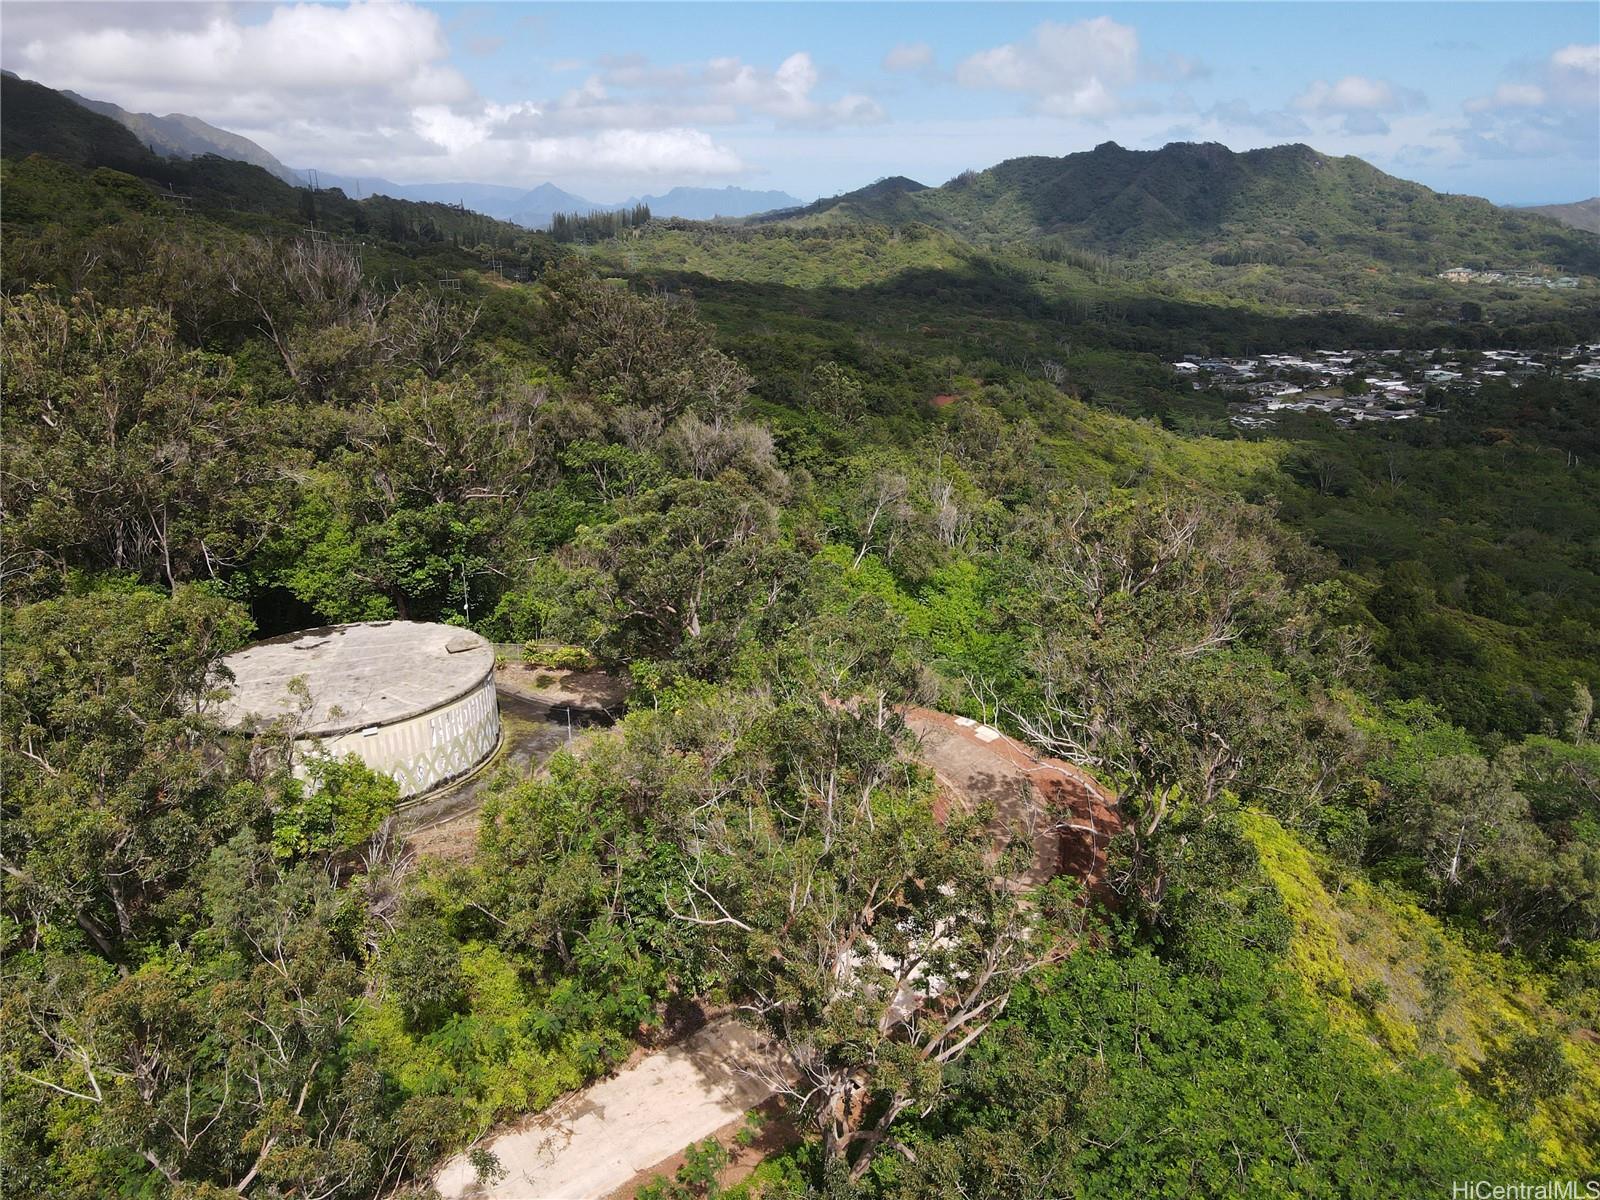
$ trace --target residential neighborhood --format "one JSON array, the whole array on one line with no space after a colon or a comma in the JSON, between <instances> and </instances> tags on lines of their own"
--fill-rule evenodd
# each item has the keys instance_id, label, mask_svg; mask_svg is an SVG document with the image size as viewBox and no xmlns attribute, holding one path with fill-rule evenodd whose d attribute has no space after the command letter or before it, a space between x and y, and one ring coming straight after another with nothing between
<instances>
[{"instance_id":1,"label":"residential neighborhood","mask_svg":"<svg viewBox=\"0 0 1600 1200\"><path fill-rule=\"evenodd\" d=\"M1581 278L1569 275L1553 275L1527 271L1502 270L1455 267L1439 273L1438 278L1455 283L1502 284L1513 287L1562 289L1577 288Z\"/></svg>"},{"instance_id":2,"label":"residential neighborhood","mask_svg":"<svg viewBox=\"0 0 1600 1200\"><path fill-rule=\"evenodd\" d=\"M1341 425L1409 420L1444 411L1452 388L1474 389L1489 381L1502 380L1514 387L1531 376L1544 375L1600 381L1600 342L1547 352L1508 350L1322 350L1293 354L1265 354L1246 358L1196 357L1172 362L1172 369L1195 388L1223 394L1231 401L1230 422L1241 429L1273 427L1277 413L1322 411Z\"/></svg>"}]
</instances>

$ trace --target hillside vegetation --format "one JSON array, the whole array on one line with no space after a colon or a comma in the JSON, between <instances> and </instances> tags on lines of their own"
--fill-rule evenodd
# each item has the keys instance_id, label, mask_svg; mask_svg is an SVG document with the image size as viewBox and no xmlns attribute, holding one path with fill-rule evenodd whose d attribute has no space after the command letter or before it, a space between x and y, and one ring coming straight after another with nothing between
<instances>
[{"instance_id":1,"label":"hillside vegetation","mask_svg":"<svg viewBox=\"0 0 1600 1200\"><path fill-rule=\"evenodd\" d=\"M805 225L926 225L989 248L1023 242L1094 256L1141 278L1237 297L1265 297L1291 307L1340 307L1372 295L1393 308L1436 288L1426 281L1449 267L1533 268L1590 276L1600 275L1600 240L1527 210L1500 209L1479 198L1445 195L1384 174L1356 157L1331 158L1300 144L1238 153L1216 144L1175 143L1156 151L1131 151L1107 142L1094 150L1058 158L1034 157L1009 160L986 170L966 172L938 188L892 179L803 208L757 219Z\"/></svg>"},{"instance_id":2,"label":"hillside vegetation","mask_svg":"<svg viewBox=\"0 0 1600 1200\"><path fill-rule=\"evenodd\" d=\"M573 248L450 207L294 189L247 163L157 160L107 118L7 78L3 161L4 641L0 1158L9 1191L48 1199L423 1196L436 1163L681 1030L695 1006L738 1006L797 1068L788 1117L801 1136L732 1192L783 1200L949 1196L1374 1197L1446 1194L1453 1180L1576 1177L1595 1170L1600 972L1599 383L1551 375L1484 383L1407 424L1345 429L1309 418L1245 436L1167 358L1217 345L1571 338L1585 296L1506 296L1475 316L1291 310L1272 297L1218 296L1151 276L1144 257L1202 275L1227 202L1191 217L1150 177L1141 221L1075 209L1085 242L1023 224L1044 180L963 210L991 234L930 219L965 188L880 187L877 203L924 206L905 223L834 209L730 230L658 222ZM228 732L214 722L217 659L253 639L329 622L448 621L628 678L629 710L614 731L533 771L509 765L488 779L473 856L420 862L391 822L396 786L350 758L296 777L290 728ZM1120 798L1104 896L1063 877L1022 895L1003 878L1032 858L1031 831L947 808L899 713L912 702L981 720L1093 774ZM1316 220L1343 213L1318 173L1390 193L1390 184L1297 149L1227 163L1203 147L1178 158ZM1484 244L1568 236L1428 197ZM1126 271L1097 236L1146 247ZM1100 150L1110 178L1133 171L1125 151ZM1377 241L1344 247L1375 267Z\"/></svg>"}]
</instances>

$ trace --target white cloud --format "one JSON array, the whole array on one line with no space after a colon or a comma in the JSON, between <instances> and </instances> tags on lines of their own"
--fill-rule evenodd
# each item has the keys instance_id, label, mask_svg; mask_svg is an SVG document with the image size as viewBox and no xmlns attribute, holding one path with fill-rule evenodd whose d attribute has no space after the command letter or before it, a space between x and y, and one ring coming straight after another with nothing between
<instances>
[{"instance_id":1,"label":"white cloud","mask_svg":"<svg viewBox=\"0 0 1600 1200\"><path fill-rule=\"evenodd\" d=\"M665 106L633 98L614 98L596 77L554 99L498 103L483 98L450 62L448 38L437 14L416 4L355 0L343 8L305 2L244 10L218 5L23 5L16 21L8 5L3 51L5 65L40 81L141 110L187 112L256 140L290 164L417 178L452 176L521 183L553 170L581 172L585 178L633 176L734 177L747 172L738 154L693 126L700 117L727 124L737 115L728 105ZM804 55L781 68L772 103L807 117L830 110L808 98L816 71ZM849 104L839 110L842 120L865 120L871 114Z\"/></svg>"},{"instance_id":2,"label":"white cloud","mask_svg":"<svg viewBox=\"0 0 1600 1200\"><path fill-rule=\"evenodd\" d=\"M1367 78L1363 75L1347 75L1336 83L1318 80L1294 99L1294 107L1305 112L1388 112L1398 106L1394 85L1380 78Z\"/></svg>"},{"instance_id":3,"label":"white cloud","mask_svg":"<svg viewBox=\"0 0 1600 1200\"><path fill-rule=\"evenodd\" d=\"M1490 95L1469 100L1464 105L1467 112L1477 112L1497 109L1538 107L1546 102L1546 95L1543 89L1537 85L1522 83L1501 83Z\"/></svg>"},{"instance_id":4,"label":"white cloud","mask_svg":"<svg viewBox=\"0 0 1600 1200\"><path fill-rule=\"evenodd\" d=\"M1304 120L1290 112L1279 110L1255 110L1246 101L1223 101L1212 106L1204 115L1207 120L1232 130L1248 130L1282 138L1296 138L1309 134L1311 130Z\"/></svg>"},{"instance_id":5,"label":"white cloud","mask_svg":"<svg viewBox=\"0 0 1600 1200\"><path fill-rule=\"evenodd\" d=\"M1419 107L1421 97L1417 92L1400 88L1385 80L1356 75L1346 75L1332 84L1319 79L1293 101L1293 106L1299 110L1317 114L1390 113Z\"/></svg>"},{"instance_id":6,"label":"white cloud","mask_svg":"<svg viewBox=\"0 0 1600 1200\"><path fill-rule=\"evenodd\" d=\"M1600 76L1600 44L1588 45L1574 44L1557 50L1551 57L1551 65L1557 69L1589 76Z\"/></svg>"},{"instance_id":7,"label":"white cloud","mask_svg":"<svg viewBox=\"0 0 1600 1200\"><path fill-rule=\"evenodd\" d=\"M956 67L956 79L963 87L1011 91L1031 96L1036 111L1053 116L1101 118L1123 109L1122 91L1136 82L1140 74L1138 32L1105 16L1068 25L1045 20L1024 40L977 52Z\"/></svg>"},{"instance_id":8,"label":"white cloud","mask_svg":"<svg viewBox=\"0 0 1600 1200\"><path fill-rule=\"evenodd\" d=\"M1338 127L1344 133L1357 136L1386 135L1391 131L1388 116L1423 108L1425 101L1420 92L1398 86L1386 80L1357 75L1347 75L1332 83L1318 79L1291 103L1293 108L1313 116L1339 118Z\"/></svg>"},{"instance_id":9,"label":"white cloud","mask_svg":"<svg viewBox=\"0 0 1600 1200\"><path fill-rule=\"evenodd\" d=\"M890 49L883 59L882 66L886 71L899 72L920 70L932 66L934 59L933 48L925 42L900 43Z\"/></svg>"},{"instance_id":10,"label":"white cloud","mask_svg":"<svg viewBox=\"0 0 1600 1200\"><path fill-rule=\"evenodd\" d=\"M448 47L436 15L410 4L355 0L346 8L301 4L273 8L264 22L244 25L228 13L216 12L203 26L187 28L68 27L53 36L36 37L21 46L16 59L42 77L67 85L129 86L156 96L225 88L243 92L270 90L298 95L330 95L377 88L397 97L447 101L464 98L472 91L464 78L444 61Z\"/></svg>"},{"instance_id":11,"label":"white cloud","mask_svg":"<svg viewBox=\"0 0 1600 1200\"><path fill-rule=\"evenodd\" d=\"M713 99L774 117L784 123L822 126L879 123L887 117L873 98L853 92L832 101L819 101L812 95L821 76L810 54L802 51L791 54L771 72L734 58L711 59L703 75Z\"/></svg>"},{"instance_id":12,"label":"white cloud","mask_svg":"<svg viewBox=\"0 0 1600 1200\"><path fill-rule=\"evenodd\" d=\"M1592 160L1600 155L1600 120L1597 116L1597 100L1600 96L1600 45L1574 44L1555 49L1545 61L1508 70L1509 79L1498 84L1490 93L1470 99L1462 106L1467 119L1461 134L1465 145L1484 158L1545 158L1576 154Z\"/></svg>"}]
</instances>

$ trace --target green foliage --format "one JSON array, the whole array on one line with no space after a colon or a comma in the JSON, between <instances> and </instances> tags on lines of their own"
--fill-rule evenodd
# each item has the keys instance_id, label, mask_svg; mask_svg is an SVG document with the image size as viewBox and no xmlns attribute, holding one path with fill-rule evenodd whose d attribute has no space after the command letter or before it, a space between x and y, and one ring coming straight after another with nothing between
<instances>
[{"instance_id":1,"label":"green foliage","mask_svg":"<svg viewBox=\"0 0 1600 1200\"><path fill-rule=\"evenodd\" d=\"M571 609L564 628L575 641L594 641L607 661L669 656L678 652L705 668L723 661L783 569L773 509L765 499L732 479L715 483L683 479L619 505L619 519L579 536L569 552L574 568Z\"/></svg>"},{"instance_id":2,"label":"green foliage","mask_svg":"<svg viewBox=\"0 0 1600 1200\"><path fill-rule=\"evenodd\" d=\"M552 239L558 243L598 241L616 237L625 230L635 229L650 222L650 211L647 205L638 204L631 207L612 212L570 213L556 213L552 215L550 229Z\"/></svg>"},{"instance_id":3,"label":"green foliage","mask_svg":"<svg viewBox=\"0 0 1600 1200\"><path fill-rule=\"evenodd\" d=\"M548 274L545 320L553 356L564 372L597 393L609 392L625 402L660 411L668 417L691 407L708 415L725 415L737 406L748 388L750 380L739 364L714 347L687 298L633 294L628 287L575 270Z\"/></svg>"},{"instance_id":4,"label":"green foliage","mask_svg":"<svg viewBox=\"0 0 1600 1200\"><path fill-rule=\"evenodd\" d=\"M7 859L19 865L7 889L7 910L17 921L81 927L108 955L150 932L147 923L160 923L164 905L214 844L263 814L263 797L241 770L235 748L220 744L199 703L210 693L206 672L212 659L241 645L251 625L239 607L195 587L181 587L171 599L146 590L98 592L4 609L5 754Z\"/></svg>"},{"instance_id":5,"label":"green foliage","mask_svg":"<svg viewBox=\"0 0 1600 1200\"><path fill-rule=\"evenodd\" d=\"M1534 1033L1520 1033L1485 1056L1479 1077L1482 1086L1513 1119L1528 1119L1541 1101L1555 1109L1563 1104L1567 1092L1578 1079L1578 1071L1568 1060L1565 1040L1547 1029Z\"/></svg>"},{"instance_id":6,"label":"green foliage","mask_svg":"<svg viewBox=\"0 0 1600 1200\"><path fill-rule=\"evenodd\" d=\"M894 229L930 225L969 240L992 244L1049 235L1077 248L1135 260L1144 269L1212 291L1265 293L1287 302L1335 305L1340 283L1365 294L1374 287L1361 273L1372 262L1398 277L1430 276L1448 267L1561 263L1574 272L1600 274L1600 258L1591 240L1538 216L1493 208L1485 200L1440 194L1383 174L1356 157L1328 158L1301 144L1236 154L1221 145L1176 143L1157 151L1137 152L1107 142L1091 151L1058 158L1021 157L934 188L866 189L801 209L802 219L837 226L878 221ZM1100 260L1085 265L1104 271Z\"/></svg>"},{"instance_id":7,"label":"green foliage","mask_svg":"<svg viewBox=\"0 0 1600 1200\"><path fill-rule=\"evenodd\" d=\"M1422 1055L1436 1056L1463 1072L1453 1079L1458 1094L1467 1095L1467 1084L1497 1106L1503 1123L1528 1130L1544 1165L1556 1171L1592 1171L1596 1115L1600 1110L1600 1056L1591 1043L1565 1035L1569 1020L1558 1005L1574 999L1522 963L1472 946L1409 899L1356 878L1339 880L1336 891L1325 884L1326 871L1314 855L1265 815L1249 813L1244 826L1293 922L1286 977L1321 1009L1335 1030L1377 1046L1403 1065Z\"/></svg>"},{"instance_id":8,"label":"green foliage","mask_svg":"<svg viewBox=\"0 0 1600 1200\"><path fill-rule=\"evenodd\" d=\"M1019 160L930 189L899 179L783 219L724 226L648 221L579 252L452 207L302 190L228 159L157 160L97 115L8 77L4 157L5 480L12 587L5 602L3 1146L8 1182L27 1195L376 1195L422 1175L443 1154L613 1067L681 1001L742 1004L791 1054L808 1139L750 1184L781 1195L1374 1195L1593 1166L1600 1105L1591 1029L1600 992L1600 773L1592 718L1598 666L1594 385L1540 378L1441 395L1426 419L1372 431L1285 418L1270 439L1237 434L1223 400L1173 376L1171 356L1278 348L1550 342L1594 328L1591 295L1459 293L1428 275L1456 263L1593 262L1593 246L1534 218L1439 196L1297 146L1233 156L1213 146ZM570 668L624 670L636 682L621 730L491 783L473 860L419 866L382 830L395 786L349 761L315 760L294 780L278 730L249 739L213 725L214 662L252 632L388 617L462 622ZM1063 883L1024 898L998 881L1026 858L1026 836L947 802L902 734L898 706L911 699L969 713L1115 782L1124 824L1104 876L1122 916L1104 928ZM659 1194L713 1196L724 1153L708 1143Z\"/></svg>"},{"instance_id":9,"label":"green foliage","mask_svg":"<svg viewBox=\"0 0 1600 1200\"><path fill-rule=\"evenodd\" d=\"M1330 1030L1314 1013L1275 992L1265 963L1213 975L1183 972L1141 947L1127 956L1085 950L1029 985L964 1075L951 1113L913 1142L918 1163L886 1172L885 1193L910 1196L956 1191L998 1196L1147 1193L1162 1196L1388 1196L1399 1190L1448 1187L1451 1179L1524 1173L1532 1168L1526 1144L1499 1131L1486 1110L1456 1095L1448 1072L1426 1062L1393 1071L1368 1049Z\"/></svg>"},{"instance_id":10,"label":"green foliage","mask_svg":"<svg viewBox=\"0 0 1600 1200\"><path fill-rule=\"evenodd\" d=\"M353 850L366 843L393 809L398 796L398 786L391 777L375 773L353 754L341 759L313 755L306 761L304 779L288 779L273 815L272 843L275 856L283 860L332 855Z\"/></svg>"},{"instance_id":11,"label":"green foliage","mask_svg":"<svg viewBox=\"0 0 1600 1200\"><path fill-rule=\"evenodd\" d=\"M231 360L186 349L176 340L171 317L155 309L100 309L89 294L77 294L66 307L39 292L0 300L9 406L14 426L8 438L7 482L14 513L11 538L39 583L70 568L125 570L174 588L180 579L213 578L253 553L287 499L281 473L286 464L282 430L237 380Z\"/></svg>"},{"instance_id":12,"label":"green foliage","mask_svg":"<svg viewBox=\"0 0 1600 1200\"><path fill-rule=\"evenodd\" d=\"M537 1110L627 1055L626 1034L604 1019L597 997L571 982L548 988L532 988L522 979L522 961L492 945L469 941L456 950L440 938L435 945L460 957L426 965L428 976L419 977L413 950L395 942L384 949L398 958L393 976L379 966L389 985L386 995L362 1002L352 1021L351 1039L412 1103L427 1100L452 1102L452 1121L436 1133L444 1144L455 1144L486 1131L494 1122L528 1110ZM401 989L420 983L425 987L419 996L403 994Z\"/></svg>"},{"instance_id":13,"label":"green foliage","mask_svg":"<svg viewBox=\"0 0 1600 1200\"><path fill-rule=\"evenodd\" d=\"M729 1153L716 1138L710 1138L685 1148L685 1160L671 1178L658 1177L649 1181L637 1193L639 1200L715 1200L728 1194L718 1183L718 1176L731 1159Z\"/></svg>"},{"instance_id":14,"label":"green foliage","mask_svg":"<svg viewBox=\"0 0 1600 1200\"><path fill-rule=\"evenodd\" d=\"M1600 650L1592 633L1600 622L1600 582L1587 548L1600 531L1594 520L1600 505L1596 470L1568 460L1568 445L1583 443L1584 418L1554 415L1576 407L1593 412L1593 385L1531 379L1520 389L1490 385L1482 398L1450 397L1449 432L1433 428L1377 433L1309 428L1295 431L1310 455L1337 451L1345 467L1344 495L1323 494L1313 487L1272 479L1282 519L1308 532L1376 586L1368 603L1377 624L1379 654L1401 696L1426 698L1459 724L1478 734L1496 732L1518 738L1562 719L1575 682L1600 679ZM1490 430L1498 422L1517 430L1512 441L1497 440Z\"/></svg>"}]
</instances>

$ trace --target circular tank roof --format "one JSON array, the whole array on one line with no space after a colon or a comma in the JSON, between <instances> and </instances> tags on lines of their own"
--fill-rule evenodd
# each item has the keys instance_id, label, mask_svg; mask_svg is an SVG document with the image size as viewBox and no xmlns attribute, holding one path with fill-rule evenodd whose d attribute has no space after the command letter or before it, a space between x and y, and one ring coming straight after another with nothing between
<instances>
[{"instance_id":1,"label":"circular tank roof","mask_svg":"<svg viewBox=\"0 0 1600 1200\"><path fill-rule=\"evenodd\" d=\"M218 711L219 720L235 727L290 716L300 735L329 736L417 716L463 696L480 684L494 667L493 645L476 633L442 624L392 621L348 624L312 629L263 641L222 658L220 665L233 675L233 682L217 680L231 692ZM291 680L302 679L311 705L301 716L303 700L291 688Z\"/></svg>"}]
</instances>

